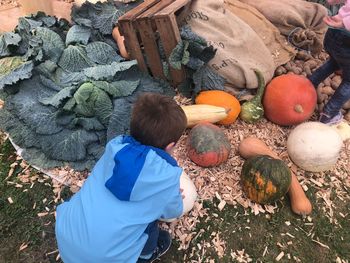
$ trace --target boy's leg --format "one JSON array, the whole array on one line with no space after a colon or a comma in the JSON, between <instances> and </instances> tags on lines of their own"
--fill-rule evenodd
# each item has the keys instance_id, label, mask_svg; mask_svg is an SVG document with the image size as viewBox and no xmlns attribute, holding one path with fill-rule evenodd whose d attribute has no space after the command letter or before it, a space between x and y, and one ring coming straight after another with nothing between
<instances>
[{"instance_id":1,"label":"boy's leg","mask_svg":"<svg viewBox=\"0 0 350 263\"><path fill-rule=\"evenodd\" d=\"M141 253L140 258L148 259L151 258L158 245L159 231L158 221L153 221L155 222L150 223L146 229L145 232L148 236L147 242L146 243Z\"/></svg>"},{"instance_id":2,"label":"boy's leg","mask_svg":"<svg viewBox=\"0 0 350 263\"><path fill-rule=\"evenodd\" d=\"M330 57L324 64L313 72L313 73L309 78L310 82L311 81L315 88L317 88L320 83L330 75L334 72L339 69L339 65L337 63L334 59Z\"/></svg>"},{"instance_id":3,"label":"boy's leg","mask_svg":"<svg viewBox=\"0 0 350 263\"><path fill-rule=\"evenodd\" d=\"M148 263L153 262L158 259L164 254L167 252L171 245L171 238L169 232L162 230L159 229L157 220L149 225L145 231L148 235L148 239L145 245L137 262L138 263Z\"/></svg>"}]
</instances>

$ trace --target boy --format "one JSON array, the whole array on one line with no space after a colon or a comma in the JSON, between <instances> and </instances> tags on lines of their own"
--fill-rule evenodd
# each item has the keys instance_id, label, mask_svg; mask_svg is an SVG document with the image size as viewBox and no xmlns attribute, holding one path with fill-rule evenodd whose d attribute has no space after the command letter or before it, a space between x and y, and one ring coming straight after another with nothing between
<instances>
[{"instance_id":1,"label":"boy","mask_svg":"<svg viewBox=\"0 0 350 263\"><path fill-rule=\"evenodd\" d=\"M69 201L57 206L56 235L59 250L62 260L66 263L104 263L111 262L135 263L152 262L157 259L169 249L171 242L169 233L158 228L157 220L162 218L166 219L179 217L182 213L183 209L182 197L180 189L180 177L182 170L170 155L173 148L185 129L187 120L185 114L172 98L158 94L144 93L134 103L130 126L130 136L119 136L109 142L103 155L96 164L90 175L80 190Z\"/></svg>"}]
</instances>

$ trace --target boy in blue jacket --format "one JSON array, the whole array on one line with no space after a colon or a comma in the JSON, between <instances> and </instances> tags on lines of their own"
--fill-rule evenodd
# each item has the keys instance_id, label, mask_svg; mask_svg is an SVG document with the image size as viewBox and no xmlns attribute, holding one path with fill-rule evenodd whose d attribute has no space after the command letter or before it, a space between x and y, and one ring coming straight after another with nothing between
<instances>
[{"instance_id":1,"label":"boy in blue jacket","mask_svg":"<svg viewBox=\"0 0 350 263\"><path fill-rule=\"evenodd\" d=\"M180 216L184 210L180 188L180 177L182 170L171 156L171 151L185 130L187 121L185 114L172 98L158 94L144 93L134 103L130 126L130 136L119 136L110 141L107 145L104 153L95 166L82 187L72 198L57 207L56 222L56 236L59 250L62 260L66 263L136 263L152 262L166 252L172 243L168 232L159 229L157 220L175 218Z\"/></svg>"}]
</instances>

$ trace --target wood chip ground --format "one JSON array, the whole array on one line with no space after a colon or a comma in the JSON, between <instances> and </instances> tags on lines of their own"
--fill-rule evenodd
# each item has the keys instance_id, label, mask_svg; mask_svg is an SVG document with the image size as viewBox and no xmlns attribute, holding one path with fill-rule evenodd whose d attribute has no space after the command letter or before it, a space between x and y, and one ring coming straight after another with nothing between
<instances>
[{"instance_id":1,"label":"wood chip ground","mask_svg":"<svg viewBox=\"0 0 350 263\"><path fill-rule=\"evenodd\" d=\"M186 155L186 146L187 132L180 140L174 154L179 164L192 179L197 188L198 194L198 200L191 212L175 222L162 224L180 243L179 249L187 249L191 241L197 238L201 233L195 232L196 225L200 222L200 219L209 216L215 216L208 209L204 209L202 202L207 199L214 202L219 208L223 206L234 207L241 206L252 214L266 213L266 214L278 212L278 205L259 205L246 198L242 192L240 184L240 174L244 160L238 154L238 146L241 140L248 136L254 136L266 142L268 146L281 156L288 165L297 175L300 182L306 191L310 185L319 190L316 195L318 199L322 201L322 208L328 216L330 223L337 224L333 211L335 206L330 197L333 190L340 199L348 199L350 187L350 178L348 172L350 168L350 141L345 142L339 159L335 167L330 171L318 173L305 172L297 167L289 160L286 148L286 140L291 129L281 127L264 119L256 124L248 124L238 120L233 125L223 128L231 143L232 147L229 160L220 166L211 168L202 168L194 164ZM61 203L61 192L64 186L69 186L73 192L77 192L89 174L75 171L69 168L62 168L43 172L52 178L52 185L55 196L55 203ZM219 256L224 254L225 244L221 239L220 233L218 233L213 236L212 243L207 246L213 246ZM29 169L25 169L19 176L21 183L34 183L40 176L30 173ZM24 160L18 158L16 166L28 167ZM238 258L243 257L244 251L239 255L237 251L230 254ZM186 103L185 99L176 97L182 104ZM249 262L249 255L245 260L240 262Z\"/></svg>"}]
</instances>

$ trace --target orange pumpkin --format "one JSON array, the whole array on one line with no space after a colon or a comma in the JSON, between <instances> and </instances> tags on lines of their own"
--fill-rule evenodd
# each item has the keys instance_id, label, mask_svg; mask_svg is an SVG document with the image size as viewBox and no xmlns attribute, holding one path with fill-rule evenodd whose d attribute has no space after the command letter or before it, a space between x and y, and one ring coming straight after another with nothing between
<instances>
[{"instance_id":1,"label":"orange pumpkin","mask_svg":"<svg viewBox=\"0 0 350 263\"><path fill-rule=\"evenodd\" d=\"M229 109L228 116L224 119L218 122L218 124L227 125L231 124L236 121L237 118L241 110L241 107L239 101L232 95L224 91L216 90L211 90L209 91L204 91L200 92L198 96L196 97L195 102L197 104L204 104L222 107L228 109Z\"/></svg>"},{"instance_id":2,"label":"orange pumpkin","mask_svg":"<svg viewBox=\"0 0 350 263\"><path fill-rule=\"evenodd\" d=\"M187 143L188 155L191 160L198 165L204 167L210 167L219 165L227 160L231 149L231 145L228 139L222 130L217 126L213 124L204 122L198 124L192 128L189 134Z\"/></svg>"},{"instance_id":3,"label":"orange pumpkin","mask_svg":"<svg viewBox=\"0 0 350 263\"><path fill-rule=\"evenodd\" d=\"M295 125L303 122L310 118L315 109L317 101L317 93L312 83L306 78L302 76L291 74L285 74L287 75L282 75L275 78L267 85L263 100L263 104L266 118L272 122L284 126Z\"/></svg>"},{"instance_id":4,"label":"orange pumpkin","mask_svg":"<svg viewBox=\"0 0 350 263\"><path fill-rule=\"evenodd\" d=\"M113 38L116 42L118 46L121 56L125 58L125 59L129 59L130 57L126 49L124 42L124 37L121 35L119 30L118 27L115 27L112 32L112 36Z\"/></svg>"}]
</instances>

